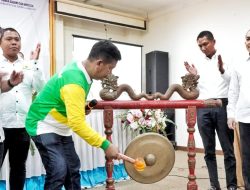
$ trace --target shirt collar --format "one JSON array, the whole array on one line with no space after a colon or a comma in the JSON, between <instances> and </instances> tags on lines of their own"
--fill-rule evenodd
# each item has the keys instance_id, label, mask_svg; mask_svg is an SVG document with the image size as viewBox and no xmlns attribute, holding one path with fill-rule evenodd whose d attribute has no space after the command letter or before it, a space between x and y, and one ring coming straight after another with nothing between
<instances>
[{"instance_id":1,"label":"shirt collar","mask_svg":"<svg viewBox=\"0 0 250 190\"><path fill-rule=\"evenodd\" d=\"M2 62L6 62L10 63L8 59L1 54L0 55L0 61ZM19 56L17 57L19 58L12 63L16 63L22 61L22 60Z\"/></svg>"},{"instance_id":2,"label":"shirt collar","mask_svg":"<svg viewBox=\"0 0 250 190\"><path fill-rule=\"evenodd\" d=\"M218 54L217 51L216 49L216 51L212 57L210 58L212 59L208 58L205 54L205 59L208 60L212 60L217 59Z\"/></svg>"},{"instance_id":3,"label":"shirt collar","mask_svg":"<svg viewBox=\"0 0 250 190\"><path fill-rule=\"evenodd\" d=\"M77 61L77 65L79 69L83 72L87 80L88 84L91 84L92 82L92 80L86 70L81 61Z\"/></svg>"}]
</instances>

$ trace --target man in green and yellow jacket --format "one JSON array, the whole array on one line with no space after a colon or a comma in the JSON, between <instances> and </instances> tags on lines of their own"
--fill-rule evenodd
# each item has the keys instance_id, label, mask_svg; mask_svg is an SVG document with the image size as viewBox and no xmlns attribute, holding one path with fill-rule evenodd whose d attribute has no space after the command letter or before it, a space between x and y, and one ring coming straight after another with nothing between
<instances>
[{"instance_id":1,"label":"man in green and yellow jacket","mask_svg":"<svg viewBox=\"0 0 250 190\"><path fill-rule=\"evenodd\" d=\"M63 186L67 189L81 190L79 173L80 165L80 160L76 153L72 137L72 130L88 143L93 146L102 148L108 158L117 158L119 152L117 147L111 143L94 130L91 127L85 120L85 109L86 99L93 79L100 80L110 74L117 63L121 58L120 52L116 46L107 40L103 40L94 44L86 61L78 62L73 62L65 66L59 74L55 74L48 82L43 89L38 95L32 104L27 115L26 122L26 129L28 133L32 138L36 145L41 156L46 172L45 185L44 190L60 190Z\"/></svg>"}]
</instances>

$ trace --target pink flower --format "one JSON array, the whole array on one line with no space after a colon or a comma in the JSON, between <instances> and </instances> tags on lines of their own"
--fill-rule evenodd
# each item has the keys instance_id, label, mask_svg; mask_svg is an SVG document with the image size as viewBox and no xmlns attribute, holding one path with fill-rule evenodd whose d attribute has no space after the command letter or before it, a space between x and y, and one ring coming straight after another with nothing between
<instances>
[{"instance_id":1,"label":"pink flower","mask_svg":"<svg viewBox=\"0 0 250 190\"><path fill-rule=\"evenodd\" d=\"M162 132L166 126L166 121L168 121L167 117L166 116L162 110L158 109L140 109L142 110L136 109L131 109L133 110L129 110L125 113L120 116L120 118L122 118L124 122L122 124L123 127L127 127L134 131L140 130L142 132Z\"/></svg>"},{"instance_id":2,"label":"pink flower","mask_svg":"<svg viewBox=\"0 0 250 190\"><path fill-rule=\"evenodd\" d=\"M134 117L132 113L128 112L126 119L127 119L129 123L133 123L134 121Z\"/></svg>"},{"instance_id":3,"label":"pink flower","mask_svg":"<svg viewBox=\"0 0 250 190\"><path fill-rule=\"evenodd\" d=\"M131 113L135 116L133 117L140 118L143 116L143 115L141 111L142 110L131 110Z\"/></svg>"}]
</instances>

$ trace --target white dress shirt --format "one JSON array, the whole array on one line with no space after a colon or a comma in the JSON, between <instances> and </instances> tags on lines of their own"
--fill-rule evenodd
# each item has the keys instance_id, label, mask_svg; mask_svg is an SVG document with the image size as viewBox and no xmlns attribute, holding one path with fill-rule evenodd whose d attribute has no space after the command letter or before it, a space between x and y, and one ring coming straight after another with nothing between
<instances>
[{"instance_id":1,"label":"white dress shirt","mask_svg":"<svg viewBox=\"0 0 250 190\"><path fill-rule=\"evenodd\" d=\"M226 65L222 56L223 63L223 67L225 71L222 75L220 72L218 66L218 53L216 53L210 60L209 58L204 56L202 60L197 60L194 64L197 69L198 73L199 76L200 74L200 77L198 81L199 95L199 99L224 98L228 98L228 90L230 79L230 71L228 67L228 65Z\"/></svg>"},{"instance_id":2,"label":"white dress shirt","mask_svg":"<svg viewBox=\"0 0 250 190\"><path fill-rule=\"evenodd\" d=\"M0 120L0 143L4 141L5 138L4 133L2 126L2 122ZM2 108L1 104L2 106L1 97L0 98L0 113L1 111L1 106ZM0 96L1 96L1 89L0 90ZM1 81L0 80L0 82L1 82Z\"/></svg>"},{"instance_id":3,"label":"white dress shirt","mask_svg":"<svg viewBox=\"0 0 250 190\"><path fill-rule=\"evenodd\" d=\"M2 122L0 120L0 143L4 141L5 138L4 133L2 126ZM1 100L1 96L0 99L0 113L1 111L1 107L2 103ZM0 46L0 58L2 55L2 50ZM1 86L0 88L0 97L1 95Z\"/></svg>"},{"instance_id":4,"label":"white dress shirt","mask_svg":"<svg viewBox=\"0 0 250 190\"><path fill-rule=\"evenodd\" d=\"M15 62L11 63L3 56L0 60L0 70L7 73L11 74L13 70L18 71L23 71L24 77L23 82L13 88L9 91L1 94L0 97L1 101L0 120L2 124L2 127L7 128L25 128L25 122L26 114L32 101L32 91L35 90L39 92L45 83L44 76L36 61L25 61L20 58L18 58ZM5 76L7 80L10 76Z\"/></svg>"},{"instance_id":5,"label":"white dress shirt","mask_svg":"<svg viewBox=\"0 0 250 190\"><path fill-rule=\"evenodd\" d=\"M249 74L250 68L250 56L246 61L242 63L237 65L232 72L231 80L229 89L228 98L229 102L227 107L228 117L229 118L234 118L238 121L245 123L250 123L250 97L249 99L250 91L250 81L249 83L250 77L250 72Z\"/></svg>"}]
</instances>

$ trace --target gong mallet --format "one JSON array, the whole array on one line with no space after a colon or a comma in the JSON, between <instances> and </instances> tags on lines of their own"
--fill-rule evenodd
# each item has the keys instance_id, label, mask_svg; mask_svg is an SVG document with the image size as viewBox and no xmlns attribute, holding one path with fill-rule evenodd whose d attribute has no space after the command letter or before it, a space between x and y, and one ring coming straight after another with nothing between
<instances>
[{"instance_id":1,"label":"gong mallet","mask_svg":"<svg viewBox=\"0 0 250 190\"><path fill-rule=\"evenodd\" d=\"M143 171L145 169L146 165L145 161L143 160L145 159L139 158L134 159L130 157L120 153L118 153L118 158L119 158L132 164L133 164L133 165L135 169L135 170L139 171Z\"/></svg>"}]
</instances>

